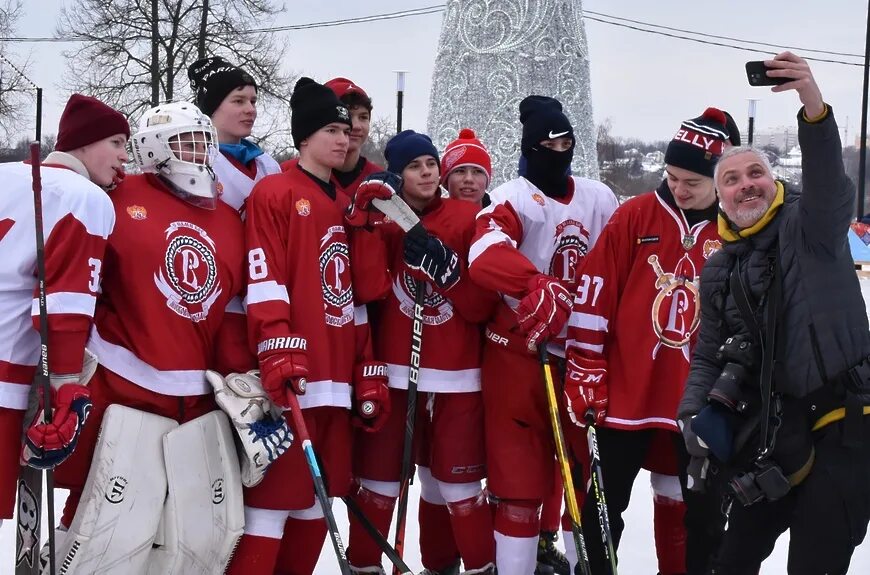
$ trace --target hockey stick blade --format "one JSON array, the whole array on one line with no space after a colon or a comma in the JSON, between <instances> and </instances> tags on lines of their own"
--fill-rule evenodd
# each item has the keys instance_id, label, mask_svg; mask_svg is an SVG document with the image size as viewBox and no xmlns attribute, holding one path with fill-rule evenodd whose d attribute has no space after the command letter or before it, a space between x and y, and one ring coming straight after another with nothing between
<instances>
[{"instance_id":1,"label":"hockey stick blade","mask_svg":"<svg viewBox=\"0 0 870 575\"><path fill-rule=\"evenodd\" d=\"M371 200L372 205L397 224L407 233L418 224L420 223L419 217L407 203L397 194L393 194L389 199L383 199L375 198Z\"/></svg>"}]
</instances>

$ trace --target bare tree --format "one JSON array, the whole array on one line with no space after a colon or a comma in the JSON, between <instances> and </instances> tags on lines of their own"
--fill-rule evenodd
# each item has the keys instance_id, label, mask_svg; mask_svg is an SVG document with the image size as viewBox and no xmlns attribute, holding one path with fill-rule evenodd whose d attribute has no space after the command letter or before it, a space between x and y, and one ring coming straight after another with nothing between
<instances>
[{"instance_id":1,"label":"bare tree","mask_svg":"<svg viewBox=\"0 0 870 575\"><path fill-rule=\"evenodd\" d=\"M289 134L289 102L294 76L280 70L288 49L287 41L268 31L256 31L286 9L272 0L85 0L78 0L71 6L62 8L57 29L58 37L82 37L82 42L64 53L68 60L64 82L67 87L99 98L135 119L145 109L162 101L189 99L191 95L187 73L188 66L201 56L221 55L248 71L258 82L262 114L256 130L260 144L285 142Z\"/></svg>"},{"instance_id":2,"label":"bare tree","mask_svg":"<svg viewBox=\"0 0 870 575\"><path fill-rule=\"evenodd\" d=\"M32 127L35 123L33 115L28 113L32 106L35 91L29 80L22 75L28 74L29 56L22 58L11 50L7 42L0 42L0 112L0 137L7 142L11 139L20 135L19 132L26 127ZM19 19L22 14L23 0L4 0L0 5L0 37L13 36Z\"/></svg>"},{"instance_id":3,"label":"bare tree","mask_svg":"<svg viewBox=\"0 0 870 575\"><path fill-rule=\"evenodd\" d=\"M382 166L386 166L386 161L384 156L384 152L387 143L396 133L392 118L380 117L371 122L369 137L362 149L362 155L372 162Z\"/></svg>"}]
</instances>

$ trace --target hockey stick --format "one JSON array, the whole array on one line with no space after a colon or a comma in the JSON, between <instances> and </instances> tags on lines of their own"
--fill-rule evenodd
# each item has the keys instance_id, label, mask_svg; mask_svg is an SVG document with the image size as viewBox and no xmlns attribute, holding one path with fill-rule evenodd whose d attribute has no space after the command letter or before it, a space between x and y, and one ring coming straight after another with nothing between
<instances>
[{"instance_id":1,"label":"hockey stick","mask_svg":"<svg viewBox=\"0 0 870 575\"><path fill-rule=\"evenodd\" d=\"M576 496L570 464L568 458L568 452L560 419L559 410L553 377L551 371L545 343L539 346L539 355L544 377L550 418L556 447L557 457L562 477L567 510L570 518L574 543L578 554L578 565L580 566L582 575L591 575L591 567L583 534L580 511Z\"/></svg>"},{"instance_id":2,"label":"hockey stick","mask_svg":"<svg viewBox=\"0 0 870 575\"><path fill-rule=\"evenodd\" d=\"M590 463L592 487L596 501L601 536L606 558L609 562L612 575L617 575L617 565L609 521L608 508L606 503L600 457L597 440L597 434L594 422L594 411L590 409L585 416L587 424L587 440L590 456Z\"/></svg>"},{"instance_id":3,"label":"hockey stick","mask_svg":"<svg viewBox=\"0 0 870 575\"><path fill-rule=\"evenodd\" d=\"M52 418L51 393L49 374L48 339L48 325L46 299L45 249L43 227L41 173L41 145L42 89L36 86L36 141L30 144L30 155L34 201L34 210L38 299L40 323L40 359L33 384L42 390L44 406L43 411L44 422L50 423ZM18 499L17 512L17 540L15 560L15 575L37 575L40 570L39 557L40 549L43 475L42 471L25 465L21 467L17 488ZM46 479L49 553L48 564L50 575L56 575L54 526L55 522L53 470L45 470ZM32 527L27 525L22 514L29 502L36 523Z\"/></svg>"},{"instance_id":4,"label":"hockey stick","mask_svg":"<svg viewBox=\"0 0 870 575\"><path fill-rule=\"evenodd\" d=\"M400 558L403 556L409 489L414 474L412 458L413 452L413 442L417 405L417 387L419 375L423 325L423 307L425 299L425 281L415 280L415 287L410 360L408 384L406 430L404 441L396 529L394 541L395 549ZM396 193L389 200L373 199L371 204L395 222L408 234L426 234L425 230L417 215ZM393 575L401 575L398 567L394 565Z\"/></svg>"},{"instance_id":5,"label":"hockey stick","mask_svg":"<svg viewBox=\"0 0 870 575\"><path fill-rule=\"evenodd\" d=\"M349 562L346 553L330 503L324 482L298 400L295 395L290 393L290 411L295 430L297 434L311 474L317 498L323 512L342 575L352 575Z\"/></svg>"},{"instance_id":6,"label":"hockey stick","mask_svg":"<svg viewBox=\"0 0 870 575\"><path fill-rule=\"evenodd\" d=\"M349 510L357 519L372 539L380 548L394 566L400 571L400 575L414 575L412 571L399 555L395 548L392 547L387 540L365 515L362 510L351 497L344 497L342 499Z\"/></svg>"}]
</instances>

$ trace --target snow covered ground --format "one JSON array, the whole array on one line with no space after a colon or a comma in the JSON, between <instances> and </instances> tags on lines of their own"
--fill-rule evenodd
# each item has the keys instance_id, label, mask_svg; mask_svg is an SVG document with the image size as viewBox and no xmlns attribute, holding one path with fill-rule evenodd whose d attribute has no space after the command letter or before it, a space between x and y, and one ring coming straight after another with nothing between
<instances>
[{"instance_id":1,"label":"snow covered ground","mask_svg":"<svg viewBox=\"0 0 870 575\"><path fill-rule=\"evenodd\" d=\"M634 485L631 503L626 514L626 528L619 550L620 572L630 575L652 575L657 571L653 539L652 502L648 473L642 471ZM420 488L413 486L410 495L406 540L406 558L410 568L422 570L418 546L417 507ZM0 528L0 573L12 573L11 566L15 548L15 523L7 520ZM788 539L787 534L780 538L773 554L762 566L761 575L784 575L786 571ZM854 575L870 573L870 537L854 553L849 573ZM333 575L339 572L331 545L327 540L314 574L319 575ZM341 528L343 540L347 544L347 514L343 504L338 500L334 507L337 520ZM870 278L861 280L862 291L868 304L868 317L870 317ZM65 494L60 494L55 499L58 516L62 507ZM48 533L44 526L43 537ZM385 568L390 566L385 559ZM43 525L47 524L44 517Z\"/></svg>"}]
</instances>

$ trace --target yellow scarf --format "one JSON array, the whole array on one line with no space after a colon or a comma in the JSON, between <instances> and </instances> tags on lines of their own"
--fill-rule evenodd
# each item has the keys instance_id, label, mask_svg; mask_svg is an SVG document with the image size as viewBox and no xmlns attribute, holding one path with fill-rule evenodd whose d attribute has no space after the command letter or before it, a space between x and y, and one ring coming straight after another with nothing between
<instances>
[{"instance_id":1,"label":"yellow scarf","mask_svg":"<svg viewBox=\"0 0 870 575\"><path fill-rule=\"evenodd\" d=\"M771 205L763 216L753 225L745 229L736 231L732 229L729 221L725 217L721 212L718 217L718 229L720 237L727 242L737 241L757 233L761 230L773 219L784 202L784 187L780 181L775 181L776 187L776 195Z\"/></svg>"}]
</instances>

